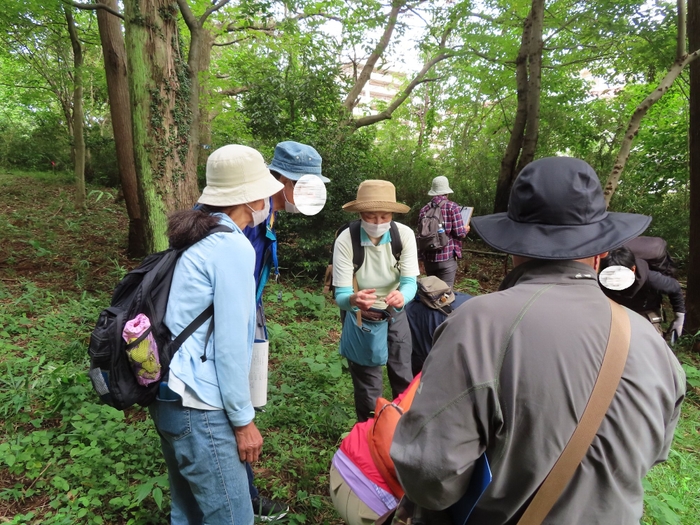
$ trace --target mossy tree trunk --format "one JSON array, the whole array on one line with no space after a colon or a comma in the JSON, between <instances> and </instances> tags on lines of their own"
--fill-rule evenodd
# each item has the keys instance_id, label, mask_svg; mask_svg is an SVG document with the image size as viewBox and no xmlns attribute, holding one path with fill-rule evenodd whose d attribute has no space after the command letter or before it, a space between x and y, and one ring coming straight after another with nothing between
<instances>
[{"instance_id":1,"label":"mossy tree trunk","mask_svg":"<svg viewBox=\"0 0 700 525\"><path fill-rule=\"evenodd\" d=\"M166 248L167 214L177 209L188 208L194 204L199 194L196 175L196 151L199 147L191 138L192 113L190 107L191 84L185 63L182 58L177 22L178 9L175 0L125 0L125 41L127 54L128 78L132 115L134 150L140 205L147 251L156 251Z\"/></svg>"}]
</instances>

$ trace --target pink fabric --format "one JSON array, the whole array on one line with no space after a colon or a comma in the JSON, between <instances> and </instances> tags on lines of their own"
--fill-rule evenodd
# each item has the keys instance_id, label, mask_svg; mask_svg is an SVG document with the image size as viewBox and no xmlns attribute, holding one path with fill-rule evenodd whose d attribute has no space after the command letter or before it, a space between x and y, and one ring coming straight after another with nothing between
<instances>
[{"instance_id":1,"label":"pink fabric","mask_svg":"<svg viewBox=\"0 0 700 525\"><path fill-rule=\"evenodd\" d=\"M144 314L139 314L135 317L127 322L124 327L122 336L127 343L136 339L149 329L151 325L149 318Z\"/></svg>"},{"instance_id":2,"label":"pink fabric","mask_svg":"<svg viewBox=\"0 0 700 525\"><path fill-rule=\"evenodd\" d=\"M126 351L138 383L143 386L147 386L152 383L160 379L161 366L160 365L157 344L151 332L136 346ZM123 339L128 343L133 342L147 332L151 326L150 319L144 314L138 314L136 317L126 322L122 334Z\"/></svg>"},{"instance_id":3,"label":"pink fabric","mask_svg":"<svg viewBox=\"0 0 700 525\"><path fill-rule=\"evenodd\" d=\"M357 467L368 479L385 490L393 494L391 490L383 478L375 465L371 455L367 438L369 428L374 422L374 418L367 421L355 424L349 434L341 441L340 449ZM401 393L394 401L397 405L403 398L405 393ZM414 377L412 383L420 380L420 373Z\"/></svg>"}]
</instances>

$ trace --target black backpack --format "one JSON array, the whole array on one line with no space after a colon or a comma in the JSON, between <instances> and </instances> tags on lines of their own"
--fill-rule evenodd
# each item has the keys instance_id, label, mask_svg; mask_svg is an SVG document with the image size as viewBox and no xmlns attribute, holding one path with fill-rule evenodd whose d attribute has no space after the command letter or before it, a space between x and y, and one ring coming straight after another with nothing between
<instances>
[{"instance_id":1,"label":"black backpack","mask_svg":"<svg viewBox=\"0 0 700 525\"><path fill-rule=\"evenodd\" d=\"M422 219L419 220L416 238L418 251L432 251L439 250L447 246L449 239L444 229L444 223L441 206L431 201L430 207Z\"/></svg>"},{"instance_id":2,"label":"black backpack","mask_svg":"<svg viewBox=\"0 0 700 525\"><path fill-rule=\"evenodd\" d=\"M626 243L625 246L637 257L644 260L648 263L650 269L671 277L675 278L677 271L677 265L668 252L666 241L660 237L640 236Z\"/></svg>"},{"instance_id":3,"label":"black backpack","mask_svg":"<svg viewBox=\"0 0 700 525\"><path fill-rule=\"evenodd\" d=\"M212 318L205 342L213 330L213 303L198 316L174 340L164 321L171 284L176 264L179 258L190 245L177 249L170 248L146 257L140 265L125 276L116 287L109 307L100 313L97 324L91 335L88 351L90 362L89 376L96 391L104 403L121 410L136 404L146 406L154 401L161 381L167 374L172 357L186 339L194 333L207 319ZM158 379L146 386L139 384L126 352L140 344L150 332L156 343L161 370ZM152 327L139 338L127 344L122 335L125 324L140 313L148 316ZM230 228L220 225L211 229L205 236L218 232L232 232ZM201 360L206 361L206 342Z\"/></svg>"},{"instance_id":4,"label":"black backpack","mask_svg":"<svg viewBox=\"0 0 700 525\"><path fill-rule=\"evenodd\" d=\"M365 251L361 244L361 237L360 233L361 225L361 220L356 220L344 224L337 229L334 241L331 250L331 254L324 278L324 293L333 293L334 287L332 283L333 263L333 254L335 245L335 241L340 233L349 227L353 253L353 273L357 272L364 262ZM395 222L391 221L390 226L391 250L398 266L403 246L398 228Z\"/></svg>"}]
</instances>

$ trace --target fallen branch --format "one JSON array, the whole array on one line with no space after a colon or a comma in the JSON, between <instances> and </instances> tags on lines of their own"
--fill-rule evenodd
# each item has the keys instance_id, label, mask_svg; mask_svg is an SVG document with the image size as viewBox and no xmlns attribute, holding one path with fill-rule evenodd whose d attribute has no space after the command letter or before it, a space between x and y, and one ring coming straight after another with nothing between
<instances>
[{"instance_id":1,"label":"fallen branch","mask_svg":"<svg viewBox=\"0 0 700 525\"><path fill-rule=\"evenodd\" d=\"M463 249L462 251L464 252L476 254L480 255L493 256L502 257L506 257L509 255L508 254L497 252L492 252L484 251L469 249Z\"/></svg>"}]
</instances>

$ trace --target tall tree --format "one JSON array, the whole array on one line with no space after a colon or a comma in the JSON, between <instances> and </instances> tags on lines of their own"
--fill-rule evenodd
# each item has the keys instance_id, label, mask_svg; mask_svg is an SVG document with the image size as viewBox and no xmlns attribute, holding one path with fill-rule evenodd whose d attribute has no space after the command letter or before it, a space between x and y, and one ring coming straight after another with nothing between
<instances>
[{"instance_id":1,"label":"tall tree","mask_svg":"<svg viewBox=\"0 0 700 525\"><path fill-rule=\"evenodd\" d=\"M618 184L631 150L633 141L637 134L642 121L648 111L666 92L687 65L695 61L700 55L700 46L690 53L686 53L686 16L684 0L677 0L677 40L675 61L657 86L636 108L629 122L612 170L607 179L604 189L605 200L608 205Z\"/></svg>"},{"instance_id":2,"label":"tall tree","mask_svg":"<svg viewBox=\"0 0 700 525\"><path fill-rule=\"evenodd\" d=\"M533 0L530 11L524 22L521 43L516 61L517 109L508 144L503 156L497 182L494 210L495 213L506 211L511 187L521 168L533 159L538 137L539 123L539 107L541 82L542 38L544 10L544 0Z\"/></svg>"},{"instance_id":3,"label":"tall tree","mask_svg":"<svg viewBox=\"0 0 700 525\"><path fill-rule=\"evenodd\" d=\"M84 208L86 196L85 183L85 158L86 152L85 148L84 127L83 96L83 51L71 7L64 4L63 7L73 54L73 133L74 171L76 187L75 201L77 207Z\"/></svg>"},{"instance_id":4,"label":"tall tree","mask_svg":"<svg viewBox=\"0 0 700 525\"><path fill-rule=\"evenodd\" d=\"M133 258L145 255L144 232L139 204L136 171L134 157L134 148L126 62L126 53L120 18L104 9L97 9L97 17L105 69L112 125L121 187L129 220L128 251ZM118 10L117 0L97 0L98 4L102 5L115 12Z\"/></svg>"},{"instance_id":5,"label":"tall tree","mask_svg":"<svg viewBox=\"0 0 700 525\"><path fill-rule=\"evenodd\" d=\"M182 56L177 20L177 5L168 0L125 0L125 42L127 53L128 76L132 114L134 149L141 213L145 231L145 246L148 252L167 248L166 229L168 212L193 205L199 195L196 174L196 152L198 145L191 142L191 84L185 61Z\"/></svg>"},{"instance_id":6,"label":"tall tree","mask_svg":"<svg viewBox=\"0 0 700 525\"><path fill-rule=\"evenodd\" d=\"M690 227L688 276L686 302L687 312L686 327L689 332L695 334L700 328L700 61L695 60L690 66L690 108L689 131L690 187ZM690 49L700 49L700 1L690 1L688 5L688 38ZM700 343L696 342L694 350L700 352Z\"/></svg>"}]
</instances>

